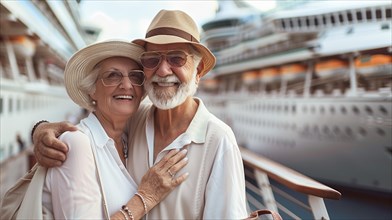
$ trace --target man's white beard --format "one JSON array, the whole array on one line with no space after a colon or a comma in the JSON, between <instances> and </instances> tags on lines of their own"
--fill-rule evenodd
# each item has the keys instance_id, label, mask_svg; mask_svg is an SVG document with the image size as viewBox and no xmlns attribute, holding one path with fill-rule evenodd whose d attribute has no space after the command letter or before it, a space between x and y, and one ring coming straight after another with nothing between
<instances>
[{"instance_id":1,"label":"man's white beard","mask_svg":"<svg viewBox=\"0 0 392 220\"><path fill-rule=\"evenodd\" d=\"M180 81L177 76L173 74L163 78L155 75L149 80L145 81L145 89L147 93L150 100L157 108L165 110L173 108L178 106L182 104L188 97L193 96L196 92L198 86L196 82L196 78L197 70L193 73L192 79L187 83L182 83L175 92L172 88L164 89L159 89L160 91L155 90L153 84L155 82L165 82L169 83L169 82L173 83L175 82L179 83Z\"/></svg>"}]
</instances>

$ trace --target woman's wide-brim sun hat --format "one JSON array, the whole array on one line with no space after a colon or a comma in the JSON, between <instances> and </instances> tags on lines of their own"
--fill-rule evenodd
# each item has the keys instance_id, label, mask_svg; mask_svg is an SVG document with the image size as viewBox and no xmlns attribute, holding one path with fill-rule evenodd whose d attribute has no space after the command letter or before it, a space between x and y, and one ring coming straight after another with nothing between
<instances>
[{"instance_id":1,"label":"woman's wide-brim sun hat","mask_svg":"<svg viewBox=\"0 0 392 220\"><path fill-rule=\"evenodd\" d=\"M94 67L100 62L111 57L124 57L129 58L135 61L140 65L140 55L144 52L144 48L136 44L124 41L113 40L92 44L78 51L70 58L65 67L64 76L65 86L68 94L74 102L83 108L91 110L91 102L92 100L88 94L79 88L80 83L87 75L91 73Z\"/></svg>"},{"instance_id":2,"label":"woman's wide-brim sun hat","mask_svg":"<svg viewBox=\"0 0 392 220\"><path fill-rule=\"evenodd\" d=\"M161 10L154 18L149 27L147 31L145 39L137 39L132 41L144 47L146 43L159 44L164 44L185 43L190 44L196 48L200 52L202 56L202 61L205 67L199 72L200 76L202 76L209 72L215 65L216 61L215 57L209 49L200 43L200 34L197 26L193 19L187 14L181 11L177 10Z\"/></svg>"}]
</instances>

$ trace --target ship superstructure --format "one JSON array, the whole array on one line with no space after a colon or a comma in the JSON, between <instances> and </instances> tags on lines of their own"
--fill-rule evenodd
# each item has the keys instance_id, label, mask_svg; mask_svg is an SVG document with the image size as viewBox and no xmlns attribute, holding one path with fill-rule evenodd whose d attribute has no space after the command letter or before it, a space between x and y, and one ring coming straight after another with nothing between
<instances>
[{"instance_id":1,"label":"ship superstructure","mask_svg":"<svg viewBox=\"0 0 392 220\"><path fill-rule=\"evenodd\" d=\"M387 1L343 1L336 4L332 1L303 1L287 9L279 9L265 13L248 12L246 16L238 13L218 11L215 19L203 25L202 42L211 49L217 58L217 65L201 84L198 95L202 97L211 111L232 126L239 143L256 152L313 177L339 184L379 191L392 192L392 76L391 35L392 21L391 4ZM222 8L234 8L240 1L220 1ZM239 12L245 10L237 7Z\"/></svg>"},{"instance_id":2,"label":"ship superstructure","mask_svg":"<svg viewBox=\"0 0 392 220\"><path fill-rule=\"evenodd\" d=\"M77 1L11 1L5 0L0 2L0 84L1 88L0 101L1 133L0 148L0 161L4 160L20 151L18 145L24 143L26 148L31 144L30 133L35 122L42 119L53 121L62 121L67 119L67 114L73 114L81 110L67 97L63 82L63 72L67 60L77 50L87 45L92 38L85 31L80 23L79 6ZM17 135L21 141L17 141Z\"/></svg>"}]
</instances>

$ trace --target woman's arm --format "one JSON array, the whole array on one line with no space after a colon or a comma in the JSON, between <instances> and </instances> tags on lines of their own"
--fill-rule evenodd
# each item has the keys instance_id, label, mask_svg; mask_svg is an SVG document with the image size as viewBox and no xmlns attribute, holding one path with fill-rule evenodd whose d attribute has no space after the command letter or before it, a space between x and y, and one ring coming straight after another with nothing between
<instances>
[{"instance_id":1,"label":"woman's arm","mask_svg":"<svg viewBox=\"0 0 392 220\"><path fill-rule=\"evenodd\" d=\"M60 136L60 140L67 144L69 148L68 157L61 167L52 168L48 170L46 181L51 195L53 209L54 219L100 219L104 218L103 213L102 197L99 184L97 180L96 169L92 150L90 140L85 134L79 131L74 132L67 132Z\"/></svg>"},{"instance_id":2,"label":"woman's arm","mask_svg":"<svg viewBox=\"0 0 392 220\"><path fill-rule=\"evenodd\" d=\"M188 159L186 156L187 151L185 149L180 151L176 150L171 151L160 161L151 168L148 171L143 177L138 189L138 195L135 194L127 204L120 208L118 212L111 216L111 219L140 219L159 203L177 186L186 180L189 174L186 173L176 178L173 178L177 172L183 168L188 163Z\"/></svg>"}]
</instances>

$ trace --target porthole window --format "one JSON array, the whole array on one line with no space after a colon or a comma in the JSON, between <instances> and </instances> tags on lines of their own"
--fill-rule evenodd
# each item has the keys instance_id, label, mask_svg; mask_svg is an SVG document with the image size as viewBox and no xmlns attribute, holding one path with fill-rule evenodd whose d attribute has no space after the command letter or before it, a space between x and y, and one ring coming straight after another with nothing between
<instances>
[{"instance_id":1,"label":"porthole window","mask_svg":"<svg viewBox=\"0 0 392 220\"><path fill-rule=\"evenodd\" d=\"M343 106L341 108L341 112L342 114L346 114L347 112L346 108Z\"/></svg>"},{"instance_id":2,"label":"porthole window","mask_svg":"<svg viewBox=\"0 0 392 220\"><path fill-rule=\"evenodd\" d=\"M325 113L325 109L322 105L320 108L320 113L323 114Z\"/></svg>"},{"instance_id":3,"label":"porthole window","mask_svg":"<svg viewBox=\"0 0 392 220\"><path fill-rule=\"evenodd\" d=\"M376 133L381 136L385 136L385 131L381 128L376 128Z\"/></svg>"},{"instance_id":4,"label":"porthole window","mask_svg":"<svg viewBox=\"0 0 392 220\"><path fill-rule=\"evenodd\" d=\"M357 116L359 113L359 108L357 106L353 106L352 110Z\"/></svg>"},{"instance_id":5,"label":"porthole window","mask_svg":"<svg viewBox=\"0 0 392 220\"><path fill-rule=\"evenodd\" d=\"M334 126L333 131L335 134L335 135L339 135L340 133L341 132L339 127L338 126Z\"/></svg>"},{"instance_id":6,"label":"porthole window","mask_svg":"<svg viewBox=\"0 0 392 220\"><path fill-rule=\"evenodd\" d=\"M352 136L353 133L351 128L350 127L346 127L345 132L348 136Z\"/></svg>"},{"instance_id":7,"label":"porthole window","mask_svg":"<svg viewBox=\"0 0 392 220\"><path fill-rule=\"evenodd\" d=\"M380 105L379 110L383 115L387 115L388 113L387 109L383 106L381 106Z\"/></svg>"},{"instance_id":8,"label":"porthole window","mask_svg":"<svg viewBox=\"0 0 392 220\"><path fill-rule=\"evenodd\" d=\"M367 135L366 129L365 129L362 127L359 128L359 132L362 136L366 136L366 133Z\"/></svg>"},{"instance_id":9,"label":"porthole window","mask_svg":"<svg viewBox=\"0 0 392 220\"><path fill-rule=\"evenodd\" d=\"M333 114L335 113L335 109L334 106L331 106L330 109L330 113Z\"/></svg>"},{"instance_id":10,"label":"porthole window","mask_svg":"<svg viewBox=\"0 0 392 220\"><path fill-rule=\"evenodd\" d=\"M329 134L330 132L329 128L327 127L329 126L325 126L323 127L323 131L325 134Z\"/></svg>"},{"instance_id":11,"label":"porthole window","mask_svg":"<svg viewBox=\"0 0 392 220\"><path fill-rule=\"evenodd\" d=\"M371 107L370 106L366 106L365 109L366 112L371 115L373 114L373 111Z\"/></svg>"},{"instance_id":12,"label":"porthole window","mask_svg":"<svg viewBox=\"0 0 392 220\"><path fill-rule=\"evenodd\" d=\"M316 113L316 109L313 105L311 108L311 113L314 113L312 114Z\"/></svg>"},{"instance_id":13,"label":"porthole window","mask_svg":"<svg viewBox=\"0 0 392 220\"><path fill-rule=\"evenodd\" d=\"M304 106L302 108L303 113L307 113L307 108L308 107Z\"/></svg>"}]
</instances>

